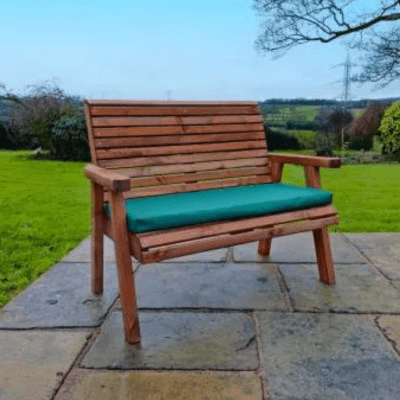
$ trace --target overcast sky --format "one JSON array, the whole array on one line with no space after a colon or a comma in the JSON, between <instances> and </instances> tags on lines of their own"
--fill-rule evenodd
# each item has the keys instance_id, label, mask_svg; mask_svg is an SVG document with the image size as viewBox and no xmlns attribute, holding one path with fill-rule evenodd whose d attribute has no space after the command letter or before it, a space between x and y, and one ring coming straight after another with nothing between
<instances>
[{"instance_id":1,"label":"overcast sky","mask_svg":"<svg viewBox=\"0 0 400 400\"><path fill-rule=\"evenodd\" d=\"M269 98L319 98L340 99L344 72L342 64L346 57L345 47L339 43L325 45L311 44L294 49L278 60L257 53L253 44L260 30L261 20L252 6L252 0L105 0L34 1L0 0L0 27L1 48L0 83L20 94L27 85L54 79L68 94L91 98L171 99L182 100L263 100ZM370 87L351 85L351 99L399 96L399 83L375 92ZM357 61L356 55L352 55L352 62Z\"/></svg>"}]
</instances>

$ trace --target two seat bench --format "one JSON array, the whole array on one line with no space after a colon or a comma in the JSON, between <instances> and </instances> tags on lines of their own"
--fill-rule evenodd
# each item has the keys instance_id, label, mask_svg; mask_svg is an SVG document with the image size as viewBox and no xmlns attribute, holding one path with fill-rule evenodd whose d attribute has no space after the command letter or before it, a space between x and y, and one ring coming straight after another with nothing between
<instances>
[{"instance_id":1,"label":"two seat bench","mask_svg":"<svg viewBox=\"0 0 400 400\"><path fill-rule=\"evenodd\" d=\"M93 212L92 243L92 289L97 295L103 291L103 234L114 240L125 336L128 343L141 342L131 255L142 263L149 263L209 250L257 241L259 255L269 256L272 238L307 231L313 231L320 281L330 285L335 283L334 271L327 226L338 223L338 217L332 205L332 193L320 189L319 167L340 167L340 160L336 158L268 154L262 116L255 102L156 102L85 100L85 108L92 162L84 171L92 183ZM304 166L307 188L281 183L283 166L286 162Z\"/></svg>"}]
</instances>

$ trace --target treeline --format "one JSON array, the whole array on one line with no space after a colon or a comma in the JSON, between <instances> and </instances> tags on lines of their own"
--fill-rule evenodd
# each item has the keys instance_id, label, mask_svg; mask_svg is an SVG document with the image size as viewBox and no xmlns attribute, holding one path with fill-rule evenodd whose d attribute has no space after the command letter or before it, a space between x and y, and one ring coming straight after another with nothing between
<instances>
[{"instance_id":1,"label":"treeline","mask_svg":"<svg viewBox=\"0 0 400 400\"><path fill-rule=\"evenodd\" d=\"M343 106L343 101L324 99L307 99L303 98L289 99L285 99L273 98L258 102L261 107L266 106L312 106L333 107L338 108ZM371 104L385 104L400 101L400 97L398 98L392 98L370 99L363 99L351 101L347 101L347 108L367 108Z\"/></svg>"},{"instance_id":2,"label":"treeline","mask_svg":"<svg viewBox=\"0 0 400 400\"><path fill-rule=\"evenodd\" d=\"M17 95L6 89L4 85L0 85L0 149L37 149L40 155L50 158L68 160L90 160L87 131L82 106L82 99L76 96L69 96L55 84L50 82L47 82L27 87L25 95Z\"/></svg>"}]
</instances>

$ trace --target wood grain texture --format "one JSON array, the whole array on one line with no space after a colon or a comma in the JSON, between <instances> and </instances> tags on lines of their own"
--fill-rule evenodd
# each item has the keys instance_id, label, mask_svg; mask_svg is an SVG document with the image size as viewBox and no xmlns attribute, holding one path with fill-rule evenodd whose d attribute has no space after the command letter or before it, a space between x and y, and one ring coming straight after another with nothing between
<instances>
[{"instance_id":1,"label":"wood grain texture","mask_svg":"<svg viewBox=\"0 0 400 400\"><path fill-rule=\"evenodd\" d=\"M103 212L104 192L103 187L93 182L92 183L92 225L91 248L91 258L92 280L92 292L97 295L103 293L103 275L104 261L103 257L104 251L104 216Z\"/></svg>"},{"instance_id":2,"label":"wood grain texture","mask_svg":"<svg viewBox=\"0 0 400 400\"><path fill-rule=\"evenodd\" d=\"M208 223L190 227L177 228L173 230L152 232L143 233L137 235L143 249L154 247L187 240L202 238L209 236L213 236L227 233L232 234L239 231L244 231L262 227L271 226L281 223L294 222L307 219L308 220L330 217L336 217L336 212L334 208L329 205L306 210L295 211L273 215L259 217L247 218L234 221L219 221L216 223Z\"/></svg>"},{"instance_id":3,"label":"wood grain texture","mask_svg":"<svg viewBox=\"0 0 400 400\"><path fill-rule=\"evenodd\" d=\"M167 106L166 104L156 105L125 105L119 104L115 106L107 106L101 105L95 106L91 106L91 114L94 116L197 116L214 114L212 115L243 115L241 114L257 115L258 111L257 106L253 104L249 105L244 105L222 106L218 104L217 106L209 105L197 106L188 107L188 104L182 105L175 105L175 104Z\"/></svg>"},{"instance_id":4,"label":"wood grain texture","mask_svg":"<svg viewBox=\"0 0 400 400\"><path fill-rule=\"evenodd\" d=\"M309 220L303 220L293 224L279 224L274 227L254 229L250 231L238 233L234 235L220 235L202 239L190 241L180 242L166 246L156 247L143 252L143 263L151 263L182 256L215 249L261 240L267 237L275 237L298 233L311 230L318 230L338 222L336 217L329 217L324 219L308 221Z\"/></svg>"},{"instance_id":5,"label":"wood grain texture","mask_svg":"<svg viewBox=\"0 0 400 400\"><path fill-rule=\"evenodd\" d=\"M199 134L231 133L238 132L242 132L263 131L263 127L262 123L253 123L251 124L233 124L211 125L190 125L182 126L184 125L164 126L147 126L129 127L123 126L116 129L115 127L107 128L108 127L93 128L93 134L95 138L108 137L119 137L142 136L149 136L156 137L154 136L176 135Z\"/></svg>"},{"instance_id":6,"label":"wood grain texture","mask_svg":"<svg viewBox=\"0 0 400 400\"><path fill-rule=\"evenodd\" d=\"M133 188L138 187L173 184L186 182L186 183L229 178L259 175L269 175L269 167L256 167L254 168L240 168L225 170L225 169L208 172L197 172L190 174L163 175L143 177L144 178L135 178L131 180L131 187Z\"/></svg>"},{"instance_id":7,"label":"wood grain texture","mask_svg":"<svg viewBox=\"0 0 400 400\"><path fill-rule=\"evenodd\" d=\"M321 188L321 179L320 174L319 167L311 166L305 166L304 169L305 170L306 184L309 187L317 188Z\"/></svg>"},{"instance_id":8,"label":"wood grain texture","mask_svg":"<svg viewBox=\"0 0 400 400\"><path fill-rule=\"evenodd\" d=\"M162 156L134 157L126 159L121 159L99 160L98 164L102 167L114 169L117 168L125 168L141 166L159 166L170 165L187 164L210 161L229 160L249 159L262 158L264 163L268 165L267 151L264 149L245 150L220 152L211 152L195 154L183 155L178 154Z\"/></svg>"},{"instance_id":9,"label":"wood grain texture","mask_svg":"<svg viewBox=\"0 0 400 400\"><path fill-rule=\"evenodd\" d=\"M272 182L278 183L281 182L283 173L283 168L284 164L283 163L273 162L271 164L271 176Z\"/></svg>"},{"instance_id":10,"label":"wood grain texture","mask_svg":"<svg viewBox=\"0 0 400 400\"><path fill-rule=\"evenodd\" d=\"M320 281L328 285L335 285L336 282L335 277L334 267L331 250L329 234L326 227L322 227L313 230L313 234L316 252Z\"/></svg>"},{"instance_id":11,"label":"wood grain texture","mask_svg":"<svg viewBox=\"0 0 400 400\"><path fill-rule=\"evenodd\" d=\"M130 178L124 175L109 171L105 169L92 164L88 164L84 169L86 176L91 180L106 189L117 192L121 192L125 191L130 190L131 183Z\"/></svg>"},{"instance_id":12,"label":"wood grain texture","mask_svg":"<svg viewBox=\"0 0 400 400\"><path fill-rule=\"evenodd\" d=\"M140 333L133 273L130 258L131 254L142 263L149 263L209 250L255 241L259 242L259 254L267 256L270 252L272 238L305 231L313 230L320 278L323 283L333 284L335 280L327 226L339 223L336 211L331 205L303 210L230 221L220 221L168 230L135 234L127 231L124 199L132 197L142 197L244 185L281 181L283 165L288 162L304 166L307 186L320 187L319 167L340 167L340 160L332 158L274 154L268 157L262 115L256 102L214 102L99 100L85 100L85 114L88 127L89 141L94 167L86 167L86 175L92 180L93 202L93 290L99 292L102 288L102 238L103 232L113 239L115 244L119 286L126 342L139 343ZM102 209L103 199L111 203L112 219L105 218Z\"/></svg>"},{"instance_id":13,"label":"wood grain texture","mask_svg":"<svg viewBox=\"0 0 400 400\"><path fill-rule=\"evenodd\" d=\"M340 167L341 163L340 158L326 157L309 156L303 155L275 154L270 155L271 162L285 164L285 163L301 165L306 166L323 167L336 168Z\"/></svg>"},{"instance_id":14,"label":"wood grain texture","mask_svg":"<svg viewBox=\"0 0 400 400\"><path fill-rule=\"evenodd\" d=\"M94 139L96 148L108 148L152 146L178 145L185 144L208 143L237 141L264 140L264 132L256 131L251 132L241 133L200 134L196 135L181 135L159 136L150 137L136 136L127 137Z\"/></svg>"},{"instance_id":15,"label":"wood grain texture","mask_svg":"<svg viewBox=\"0 0 400 400\"><path fill-rule=\"evenodd\" d=\"M270 254L271 249L272 239L273 238L269 237L259 241L258 250L258 254L261 256L269 256Z\"/></svg>"},{"instance_id":16,"label":"wood grain texture","mask_svg":"<svg viewBox=\"0 0 400 400\"><path fill-rule=\"evenodd\" d=\"M140 333L139 322L136 299L135 285L130 253L128 237L128 233L126 225L126 218L123 193L113 192L111 199L112 230L115 248L115 253L118 276L120 299L122 311L125 336L126 341L131 344L140 343Z\"/></svg>"}]
</instances>

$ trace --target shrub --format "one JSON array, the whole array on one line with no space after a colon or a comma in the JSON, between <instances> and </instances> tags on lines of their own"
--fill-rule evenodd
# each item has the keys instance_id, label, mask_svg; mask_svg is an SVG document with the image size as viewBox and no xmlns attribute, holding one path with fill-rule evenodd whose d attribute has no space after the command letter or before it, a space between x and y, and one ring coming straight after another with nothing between
<instances>
[{"instance_id":1,"label":"shrub","mask_svg":"<svg viewBox=\"0 0 400 400\"><path fill-rule=\"evenodd\" d=\"M373 139L373 135L369 134L370 135L350 135L349 138L348 148L352 150L361 150L368 151L372 149L374 143Z\"/></svg>"},{"instance_id":2,"label":"shrub","mask_svg":"<svg viewBox=\"0 0 400 400\"><path fill-rule=\"evenodd\" d=\"M316 134L315 139L315 146L316 154L319 156L331 156L333 155L333 151L336 146L335 134L324 131L321 131Z\"/></svg>"},{"instance_id":3,"label":"shrub","mask_svg":"<svg viewBox=\"0 0 400 400\"><path fill-rule=\"evenodd\" d=\"M78 108L74 99L65 95L63 91L54 83L50 82L44 82L44 83L31 86L28 86L28 93L24 96L19 97L14 95L9 101L8 110L8 117L10 126L16 139L14 140L16 148L32 148L39 146L45 150L50 150L52 139L52 129L55 123L63 116L72 116L78 114Z\"/></svg>"},{"instance_id":4,"label":"shrub","mask_svg":"<svg viewBox=\"0 0 400 400\"><path fill-rule=\"evenodd\" d=\"M272 131L264 124L264 128L266 136L268 149L271 151L278 150L300 150L300 145L298 139L294 137L281 133Z\"/></svg>"},{"instance_id":5,"label":"shrub","mask_svg":"<svg viewBox=\"0 0 400 400\"><path fill-rule=\"evenodd\" d=\"M379 128L385 109L388 106L384 104L370 104L363 115L362 115L352 122L348 130L349 138L349 143L348 148L355 150L371 150L373 147L373 136L379 134Z\"/></svg>"},{"instance_id":6,"label":"shrub","mask_svg":"<svg viewBox=\"0 0 400 400\"><path fill-rule=\"evenodd\" d=\"M288 136L289 135L296 138L299 142L301 148L304 149L314 149L315 147L316 132L315 131L307 130L294 130L296 131L292 131L288 132Z\"/></svg>"},{"instance_id":7,"label":"shrub","mask_svg":"<svg viewBox=\"0 0 400 400\"><path fill-rule=\"evenodd\" d=\"M289 130L317 130L319 127L317 123L310 121L288 121L286 124L286 128Z\"/></svg>"},{"instance_id":8,"label":"shrub","mask_svg":"<svg viewBox=\"0 0 400 400\"><path fill-rule=\"evenodd\" d=\"M90 154L88 142L88 137L84 114L79 114L73 117L65 116L55 123L52 129L51 134L50 154L54 157L66 160L79 160L86 161L90 160Z\"/></svg>"},{"instance_id":9,"label":"shrub","mask_svg":"<svg viewBox=\"0 0 400 400\"><path fill-rule=\"evenodd\" d=\"M385 150L388 154L394 155L396 159L400 161L400 103L394 103L385 111L383 116L379 130L380 134L379 138L382 143Z\"/></svg>"}]
</instances>

